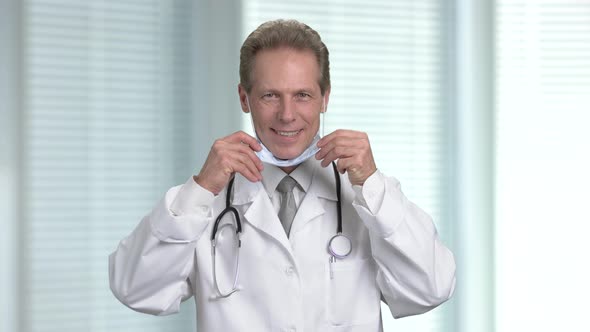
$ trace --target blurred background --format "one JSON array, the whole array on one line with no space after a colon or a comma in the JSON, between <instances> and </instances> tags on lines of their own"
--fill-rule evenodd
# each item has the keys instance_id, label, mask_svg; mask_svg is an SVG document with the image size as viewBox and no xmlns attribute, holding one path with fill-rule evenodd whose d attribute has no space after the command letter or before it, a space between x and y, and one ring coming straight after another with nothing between
<instances>
[{"instance_id":1,"label":"blurred background","mask_svg":"<svg viewBox=\"0 0 590 332\"><path fill-rule=\"evenodd\" d=\"M405 194L434 217L441 237L456 255L458 268L456 295L448 303L424 315L394 320L384 306L385 331L429 332L590 331L590 321L585 317L590 295L588 254L590 166L590 0L370 0L366 1L176 0L0 0L0 331L195 331L194 303L187 301L177 316L153 317L133 312L117 302L109 291L107 257L168 189L198 172L214 139L240 129L251 131L250 119L240 111L237 93L239 48L246 35L266 19L293 18L306 22L321 34L331 53L332 95L325 121L327 133L341 127L368 132L379 169L401 180Z\"/></svg>"}]
</instances>

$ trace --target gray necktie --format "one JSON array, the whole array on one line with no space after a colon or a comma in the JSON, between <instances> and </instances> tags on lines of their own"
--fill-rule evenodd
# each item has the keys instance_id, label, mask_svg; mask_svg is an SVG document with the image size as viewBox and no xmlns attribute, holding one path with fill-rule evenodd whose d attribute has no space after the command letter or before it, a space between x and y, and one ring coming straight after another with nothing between
<instances>
[{"instance_id":1,"label":"gray necktie","mask_svg":"<svg viewBox=\"0 0 590 332\"><path fill-rule=\"evenodd\" d=\"M297 184L296 180L289 176L285 176L277 186L277 190L281 195L281 203L279 211L278 216L286 232L287 236L289 236L290 231L293 220L297 210L293 193L293 189Z\"/></svg>"}]
</instances>

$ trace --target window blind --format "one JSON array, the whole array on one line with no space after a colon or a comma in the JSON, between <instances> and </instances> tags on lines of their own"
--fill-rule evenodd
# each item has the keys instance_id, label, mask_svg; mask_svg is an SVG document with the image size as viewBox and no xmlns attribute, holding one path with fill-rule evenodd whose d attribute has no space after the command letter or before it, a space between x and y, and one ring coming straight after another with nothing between
<instances>
[{"instance_id":1,"label":"window blind","mask_svg":"<svg viewBox=\"0 0 590 332\"><path fill-rule=\"evenodd\" d=\"M399 178L407 196L432 215L444 240L448 243L450 235L443 205L447 183L446 174L446 105L444 96L445 26L445 9L442 2L430 0L410 1L344 1L286 1L252 0L243 2L243 38L264 21L280 18L300 20L318 31L330 51L332 90L325 125L326 134L340 128L368 132L377 165L383 173ZM383 311L385 331L443 331L449 322L441 308L427 314L394 321L385 305ZM242 126L252 134L250 118L246 115Z\"/></svg>"},{"instance_id":2,"label":"window blind","mask_svg":"<svg viewBox=\"0 0 590 332\"><path fill-rule=\"evenodd\" d=\"M171 185L184 182L188 173L185 157L190 85L186 67L189 55L190 0L167 1L111 0L89 1L61 0L27 0L23 5L24 43L24 125L22 134L24 141L23 199L24 203L23 280L23 331L194 331L194 308L185 308L181 314L164 318L138 314L120 304L110 292L108 281L108 256Z\"/></svg>"},{"instance_id":3,"label":"window blind","mask_svg":"<svg viewBox=\"0 0 590 332\"><path fill-rule=\"evenodd\" d=\"M587 208L590 161L588 157L590 111L590 1L574 0L499 0L496 5L497 26L496 31L496 135L497 139L496 154L496 297L497 331L580 331L589 329L585 303L590 291L590 267L587 263L587 235L590 230Z\"/></svg>"}]
</instances>

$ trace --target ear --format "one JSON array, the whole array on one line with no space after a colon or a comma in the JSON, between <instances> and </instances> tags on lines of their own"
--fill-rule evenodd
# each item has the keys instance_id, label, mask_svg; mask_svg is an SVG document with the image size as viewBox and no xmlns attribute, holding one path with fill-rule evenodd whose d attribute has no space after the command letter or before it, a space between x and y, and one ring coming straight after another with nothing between
<instances>
[{"instance_id":1,"label":"ear","mask_svg":"<svg viewBox=\"0 0 590 332\"><path fill-rule=\"evenodd\" d=\"M245 113L249 113L247 94L247 93L244 87L240 84L238 84L238 91L240 102L241 107L243 112Z\"/></svg>"},{"instance_id":2,"label":"ear","mask_svg":"<svg viewBox=\"0 0 590 332\"><path fill-rule=\"evenodd\" d=\"M328 106L331 89L330 85L326 90L324 95L323 98L323 104L322 108L321 113L327 112L327 106Z\"/></svg>"}]
</instances>

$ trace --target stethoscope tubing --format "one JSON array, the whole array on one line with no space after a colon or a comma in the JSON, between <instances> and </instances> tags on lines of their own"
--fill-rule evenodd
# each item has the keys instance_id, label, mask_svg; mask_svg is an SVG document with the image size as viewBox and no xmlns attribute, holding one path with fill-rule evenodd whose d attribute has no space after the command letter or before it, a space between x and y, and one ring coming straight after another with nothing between
<instances>
[{"instance_id":1,"label":"stethoscope tubing","mask_svg":"<svg viewBox=\"0 0 590 332\"><path fill-rule=\"evenodd\" d=\"M237 283L239 274L239 253L241 245L241 237L242 227L238 210L231 205L231 197L235 176L229 182L226 193L226 207L218 216L215 221L211 235L213 268L213 278L219 297L226 298L239 290ZM225 224L218 228L223 216L228 213L234 214L235 220L235 232L237 236L237 249L236 263L235 267L236 271L234 278L233 285L230 291L226 293L222 293L217 280L216 263L216 237L218 230L229 225L233 228L233 224ZM335 162L332 162L335 177L337 200L337 229L336 234L332 237L328 243L328 251L331 255L330 260L330 272L331 278L333 278L332 265L337 259L343 259L349 255L352 250L352 243L349 238L342 234L342 216L341 193L341 185L340 176Z\"/></svg>"},{"instance_id":2,"label":"stethoscope tubing","mask_svg":"<svg viewBox=\"0 0 590 332\"><path fill-rule=\"evenodd\" d=\"M231 195L235 177L231 177L233 178L229 182L228 187L226 193L226 207L218 216L215 221L211 235L211 241L214 241L215 237L217 233L219 224L223 217L226 213L230 212L235 215L236 225L236 233L241 234L242 230L241 220L240 220L238 211L231 205ZM337 234L342 234L342 217L341 194L341 185L340 176L336 166L335 162L332 162L333 170L334 170L336 186L337 202Z\"/></svg>"},{"instance_id":3,"label":"stethoscope tubing","mask_svg":"<svg viewBox=\"0 0 590 332\"><path fill-rule=\"evenodd\" d=\"M341 185L339 173L336 166L335 162L331 162L334 170L336 186L337 200L337 234L341 234L342 232L342 217L341 196Z\"/></svg>"}]
</instances>

